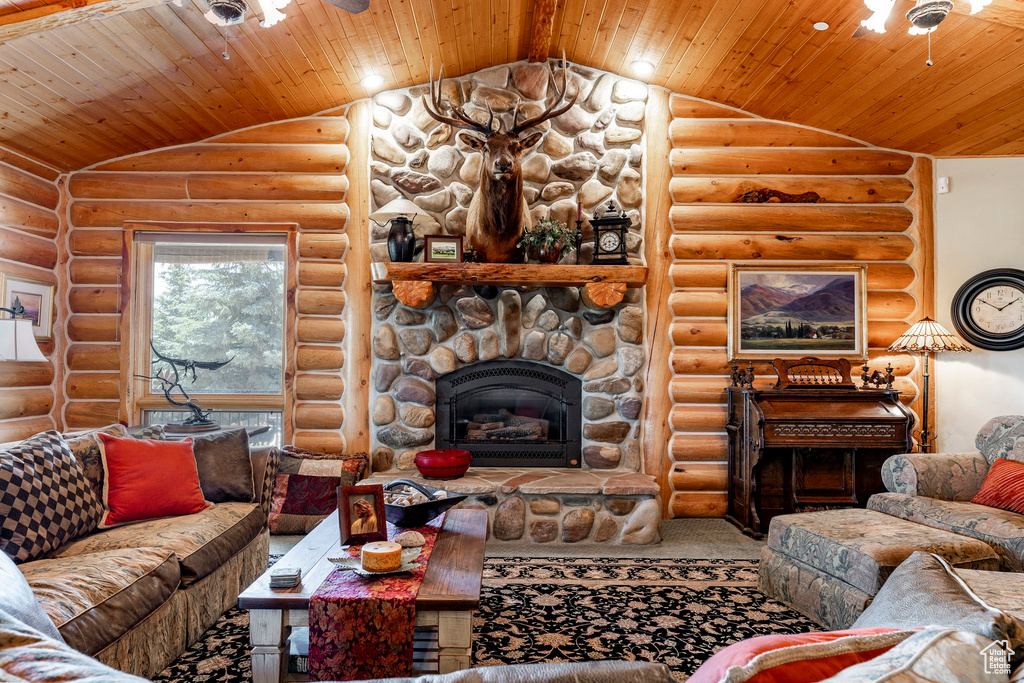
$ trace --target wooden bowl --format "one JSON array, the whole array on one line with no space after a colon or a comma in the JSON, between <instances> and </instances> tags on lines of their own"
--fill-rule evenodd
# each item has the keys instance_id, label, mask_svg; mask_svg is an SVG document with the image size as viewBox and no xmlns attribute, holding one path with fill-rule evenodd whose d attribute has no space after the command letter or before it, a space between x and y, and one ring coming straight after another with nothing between
<instances>
[{"instance_id":1,"label":"wooden bowl","mask_svg":"<svg viewBox=\"0 0 1024 683\"><path fill-rule=\"evenodd\" d=\"M444 480L459 478L468 471L473 457L469 451L458 449L437 449L419 452L415 457L415 463L420 473L425 479Z\"/></svg>"}]
</instances>

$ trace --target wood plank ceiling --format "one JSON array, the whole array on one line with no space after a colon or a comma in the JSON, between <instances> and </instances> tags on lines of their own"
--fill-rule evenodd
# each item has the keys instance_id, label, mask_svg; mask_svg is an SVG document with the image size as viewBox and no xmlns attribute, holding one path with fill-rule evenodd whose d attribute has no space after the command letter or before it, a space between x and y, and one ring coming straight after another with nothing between
<instances>
[{"instance_id":1,"label":"wood plank ceiling","mask_svg":"<svg viewBox=\"0 0 1024 683\"><path fill-rule=\"evenodd\" d=\"M354 16L318 0L294 0L285 10L288 18L270 29L260 28L254 11L242 25L218 29L204 19L205 0L185 0L183 7L164 5L13 39L0 46L0 144L63 170L75 170L112 157L200 139L253 124L316 113L367 96L359 80L370 72L382 74L387 88L426 82L431 55L453 75L527 57L534 0L372 0L370 10ZM632 61L642 59L657 65L651 83L769 117L834 131L879 145L939 155L1024 155L1024 26L1021 0L1000 0L977 16L952 14L933 36L933 67L925 67L927 39L907 35L905 18L897 14L885 35L850 36L869 13L860 0L561 0L554 16L550 55L564 48L570 61L630 76ZM40 0L0 0L0 12L15 13L41 7ZM814 21L827 21L831 27L822 33L811 28ZM912 3L901 0L895 10L905 12Z\"/></svg>"}]
</instances>

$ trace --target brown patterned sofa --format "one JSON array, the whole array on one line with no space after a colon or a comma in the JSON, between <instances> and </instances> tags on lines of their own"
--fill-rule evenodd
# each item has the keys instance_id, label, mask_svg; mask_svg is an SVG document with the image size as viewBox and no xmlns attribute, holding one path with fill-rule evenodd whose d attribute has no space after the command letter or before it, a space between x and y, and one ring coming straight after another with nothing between
<instances>
[{"instance_id":1,"label":"brown patterned sofa","mask_svg":"<svg viewBox=\"0 0 1024 683\"><path fill-rule=\"evenodd\" d=\"M767 545L762 552L758 582L762 592L797 609L830 629L848 628L872 600L893 570L916 550L939 554L958 570L982 570L968 575L978 582L984 577L986 591L997 595L998 584L1013 580L1019 591L1018 576L1000 578L999 572L1024 572L1024 515L971 503L996 458L1024 461L1024 416L1000 416L983 425L976 438L976 452L930 454L918 453L891 456L883 465L882 477L888 492L871 496L865 510L840 510L779 516L771 521Z\"/></svg>"},{"instance_id":2,"label":"brown patterned sofa","mask_svg":"<svg viewBox=\"0 0 1024 683\"><path fill-rule=\"evenodd\" d=\"M221 502L196 514L137 523L93 533L65 545L41 559L17 565L38 602L71 648L119 670L144 677L153 676L189 647L224 611L236 604L238 594L266 569L269 551L268 514L271 494L280 455L276 448L254 450L250 455L256 499L253 503Z\"/></svg>"}]
</instances>

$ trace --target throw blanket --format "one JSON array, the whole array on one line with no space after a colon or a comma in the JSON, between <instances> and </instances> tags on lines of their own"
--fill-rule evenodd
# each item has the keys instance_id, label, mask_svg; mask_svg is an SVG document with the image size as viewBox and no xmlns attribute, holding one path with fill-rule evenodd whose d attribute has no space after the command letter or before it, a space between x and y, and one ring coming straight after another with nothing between
<instances>
[{"instance_id":1,"label":"throw blanket","mask_svg":"<svg viewBox=\"0 0 1024 683\"><path fill-rule=\"evenodd\" d=\"M410 676L412 672L415 602L436 537L444 519L443 514L427 525L414 529L424 535L426 541L416 561L422 565L412 572L368 579L350 571L333 571L309 600L309 680L314 681L341 681ZM388 523L388 538L392 539L404 530ZM346 552L358 558L360 547L352 547Z\"/></svg>"}]
</instances>

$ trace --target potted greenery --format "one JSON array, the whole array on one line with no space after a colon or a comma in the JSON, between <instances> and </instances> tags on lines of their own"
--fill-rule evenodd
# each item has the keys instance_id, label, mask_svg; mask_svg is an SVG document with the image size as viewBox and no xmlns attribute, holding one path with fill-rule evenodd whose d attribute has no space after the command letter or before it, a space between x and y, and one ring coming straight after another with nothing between
<instances>
[{"instance_id":1,"label":"potted greenery","mask_svg":"<svg viewBox=\"0 0 1024 683\"><path fill-rule=\"evenodd\" d=\"M569 229L564 222L552 219L540 219L534 227L526 230L516 246L522 248L535 249L540 261L546 263L553 263L557 262L564 248L575 246L579 232L578 228Z\"/></svg>"}]
</instances>

